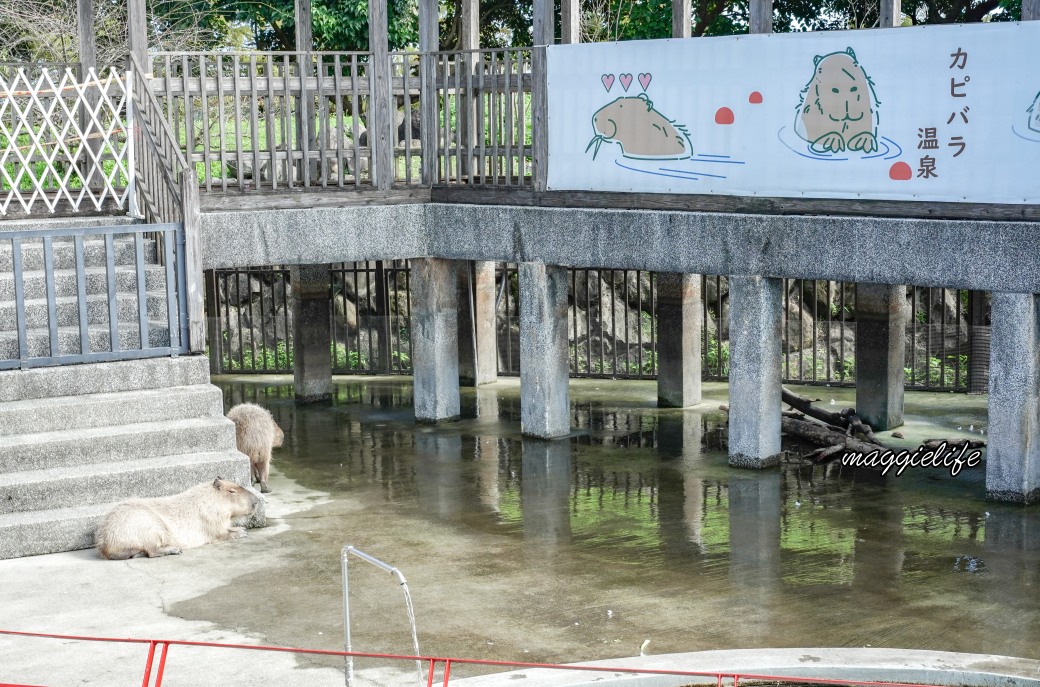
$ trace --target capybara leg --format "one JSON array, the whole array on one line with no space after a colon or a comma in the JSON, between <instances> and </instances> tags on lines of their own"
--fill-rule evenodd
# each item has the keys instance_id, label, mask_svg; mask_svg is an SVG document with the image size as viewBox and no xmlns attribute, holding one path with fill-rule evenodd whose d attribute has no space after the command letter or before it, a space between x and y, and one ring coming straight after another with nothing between
<instances>
[{"instance_id":1,"label":"capybara leg","mask_svg":"<svg viewBox=\"0 0 1040 687\"><path fill-rule=\"evenodd\" d=\"M270 468L270 450L267 453L267 459L261 462L259 472L259 481L261 486L260 493L269 493L270 489L268 485L269 472Z\"/></svg>"},{"instance_id":2,"label":"capybara leg","mask_svg":"<svg viewBox=\"0 0 1040 687\"><path fill-rule=\"evenodd\" d=\"M107 551L103 554L105 558L112 560L126 560L138 556L144 555L144 551L140 549L124 549L116 551Z\"/></svg>"},{"instance_id":3,"label":"capybara leg","mask_svg":"<svg viewBox=\"0 0 1040 687\"><path fill-rule=\"evenodd\" d=\"M177 555L182 553L181 549L173 546L167 546L163 547L159 547L152 549L146 549L145 554L150 558L158 557L168 555Z\"/></svg>"},{"instance_id":4,"label":"capybara leg","mask_svg":"<svg viewBox=\"0 0 1040 687\"><path fill-rule=\"evenodd\" d=\"M240 526L236 526L234 527L229 527L228 532L228 538L234 539L247 537L247 534L245 528Z\"/></svg>"}]
</instances>

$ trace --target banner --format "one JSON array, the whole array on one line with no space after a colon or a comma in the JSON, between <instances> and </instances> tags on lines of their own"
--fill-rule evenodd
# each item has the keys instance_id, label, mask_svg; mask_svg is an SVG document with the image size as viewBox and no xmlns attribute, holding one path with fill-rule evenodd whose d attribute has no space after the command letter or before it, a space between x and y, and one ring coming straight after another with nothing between
<instances>
[{"instance_id":1,"label":"banner","mask_svg":"<svg viewBox=\"0 0 1040 687\"><path fill-rule=\"evenodd\" d=\"M1027 204L1040 203L1040 25L1039 21L643 41L549 46L547 50L549 155L548 182L549 189L852 199L876 199Z\"/></svg>"}]
</instances>

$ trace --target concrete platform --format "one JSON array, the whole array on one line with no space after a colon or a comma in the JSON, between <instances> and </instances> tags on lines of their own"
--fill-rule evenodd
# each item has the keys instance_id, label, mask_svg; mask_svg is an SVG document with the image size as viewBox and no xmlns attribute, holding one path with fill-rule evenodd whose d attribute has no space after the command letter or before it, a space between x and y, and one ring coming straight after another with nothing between
<instances>
[{"instance_id":1,"label":"concrete platform","mask_svg":"<svg viewBox=\"0 0 1040 687\"><path fill-rule=\"evenodd\" d=\"M103 561L91 550L0 561L0 629L60 634L264 645L273 641L250 631L248 617L273 613L275 597L292 597L293 580L271 579L269 587L256 590L254 607L226 612L214 623L176 617L175 605L278 566L280 561L297 553L278 544L278 536L306 518L286 518L327 502L326 494L301 488L275 471L270 479L275 497L268 500L269 527L251 531L246 539L219 543L156 560ZM567 687L595 683L600 687L623 683L643 687L671 687L702 682L688 676L633 677L617 672L616 668L715 672L931 683L929 684L1040 687L1040 661L996 656L892 649L803 649L717 651L630 657L587 663L616 670L595 673L536 669L502 672L452 681L462 687L514 687L519 684L542 687ZM0 682L33 685L81 684L86 685L137 684L143 676L149 646L140 644L93 643L0 635ZM344 674L333 657L320 662L286 653L174 646L170 650L163 685L271 685L327 687L344 685ZM356 687L406 687L418 683L414 663L387 664L355 671ZM300 608L300 613L309 615L315 634L341 632L341 607L331 603L321 608ZM326 570L329 587L338 586L339 570ZM318 642L300 636L294 646L315 646ZM715 684L715 677L702 681Z\"/></svg>"}]
</instances>

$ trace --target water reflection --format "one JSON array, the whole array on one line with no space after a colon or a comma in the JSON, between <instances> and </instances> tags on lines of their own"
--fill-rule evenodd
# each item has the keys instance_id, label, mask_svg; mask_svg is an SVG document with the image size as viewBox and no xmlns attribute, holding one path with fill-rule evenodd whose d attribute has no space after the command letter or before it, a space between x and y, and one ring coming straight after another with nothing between
<instances>
[{"instance_id":1,"label":"water reflection","mask_svg":"<svg viewBox=\"0 0 1040 687\"><path fill-rule=\"evenodd\" d=\"M753 472L730 469L717 440L726 418L714 411L656 409L653 385L614 383L609 396L593 385L572 384L572 438L549 442L520 437L518 390L509 384L464 391L462 421L422 427L412 421L410 383L401 379L341 383L331 404L296 407L289 387L244 383L224 384L227 405L247 399L268 406L285 430L288 449L276 454L274 467L305 486L363 502L381 518L378 528L392 527L395 516L449 527L457 547L476 546L494 536L497 573L522 590L548 575L562 589L568 579L580 579L586 593L613 589L617 599L642 599L638 609L628 609L627 637L654 634L654 652L746 646L897 646L1030 656L1040 641L1040 511L985 502L982 482L924 473L880 480L875 473L787 463L776 470ZM540 611L551 618L561 613L562 594ZM620 618L620 601L600 601ZM712 619L690 619L708 606ZM537 615L539 598L523 598Z\"/></svg>"}]
</instances>

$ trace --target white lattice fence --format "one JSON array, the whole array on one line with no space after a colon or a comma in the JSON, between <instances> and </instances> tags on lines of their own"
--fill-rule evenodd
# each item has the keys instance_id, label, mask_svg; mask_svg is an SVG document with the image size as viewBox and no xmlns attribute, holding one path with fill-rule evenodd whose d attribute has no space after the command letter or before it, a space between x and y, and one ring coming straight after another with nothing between
<instances>
[{"instance_id":1,"label":"white lattice fence","mask_svg":"<svg viewBox=\"0 0 1040 687\"><path fill-rule=\"evenodd\" d=\"M29 214L68 208L74 211L101 210L104 206L126 208L133 194L133 146L128 132L133 123L129 80L114 69L100 75L91 69L81 81L72 68L36 70L32 73L20 68L0 75L0 216L19 210Z\"/></svg>"}]
</instances>

